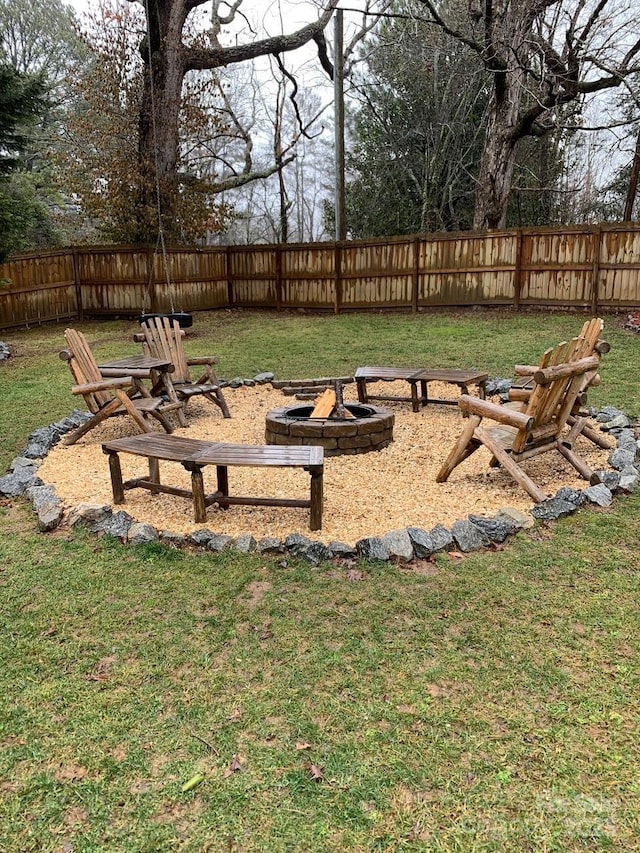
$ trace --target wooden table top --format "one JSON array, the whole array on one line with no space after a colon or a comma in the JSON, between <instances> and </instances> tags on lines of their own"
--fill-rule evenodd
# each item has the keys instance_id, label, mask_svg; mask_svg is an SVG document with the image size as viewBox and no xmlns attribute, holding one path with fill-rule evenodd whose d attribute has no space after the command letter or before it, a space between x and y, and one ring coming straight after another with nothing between
<instances>
[{"instance_id":1,"label":"wooden table top","mask_svg":"<svg viewBox=\"0 0 640 853\"><path fill-rule=\"evenodd\" d=\"M388 379L392 380L397 379L412 379L417 372L415 368L396 368L377 366L366 366L357 368L355 374L355 378L382 379Z\"/></svg>"},{"instance_id":2,"label":"wooden table top","mask_svg":"<svg viewBox=\"0 0 640 853\"><path fill-rule=\"evenodd\" d=\"M447 383L473 383L486 381L489 373L472 369L433 369L427 368L414 373L412 377L414 379L428 381L441 381Z\"/></svg>"},{"instance_id":3,"label":"wooden table top","mask_svg":"<svg viewBox=\"0 0 640 853\"><path fill-rule=\"evenodd\" d=\"M165 370L173 366L171 361L166 359L153 358L138 354L134 354L122 358L100 364L99 369L107 369L112 370L117 369L125 371L129 369L134 370Z\"/></svg>"},{"instance_id":4,"label":"wooden table top","mask_svg":"<svg viewBox=\"0 0 640 853\"><path fill-rule=\"evenodd\" d=\"M381 379L387 379L392 380L397 379L431 381L438 381L454 383L470 383L486 381L489 373L473 369L426 368L422 369L394 368L375 366L365 366L357 368L354 378Z\"/></svg>"}]
</instances>

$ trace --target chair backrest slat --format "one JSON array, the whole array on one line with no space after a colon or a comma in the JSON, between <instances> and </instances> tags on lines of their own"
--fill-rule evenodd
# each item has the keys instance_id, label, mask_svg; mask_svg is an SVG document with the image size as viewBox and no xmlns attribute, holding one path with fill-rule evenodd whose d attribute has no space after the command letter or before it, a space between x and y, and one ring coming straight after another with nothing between
<instances>
[{"instance_id":1,"label":"chair backrest slat","mask_svg":"<svg viewBox=\"0 0 640 853\"><path fill-rule=\"evenodd\" d=\"M90 348L83 333L73 329L67 329L64 334L67 345L71 354L69 366L76 382L79 385L95 382L100 382L103 378ZM95 413L112 400L112 395L107 391L97 391L82 395L90 412Z\"/></svg>"},{"instance_id":2,"label":"chair backrest slat","mask_svg":"<svg viewBox=\"0 0 640 853\"><path fill-rule=\"evenodd\" d=\"M514 440L512 447L515 453L522 452L530 441L534 446L537 440L552 440L558 437L565 427L568 418L574 408L577 398L585 384L585 376L593 375L593 371L587 372L584 368L584 363L580 364L581 359L592 356L602 328L601 322L584 324L583 330L587 332L588 337L579 336L568 342L563 341L554 348L545 352L539 365L542 369L575 363L575 369L545 383L535 382L527 404L526 412L533 420L531 430L520 430Z\"/></svg>"},{"instance_id":3,"label":"chair backrest slat","mask_svg":"<svg viewBox=\"0 0 640 853\"><path fill-rule=\"evenodd\" d=\"M174 366L172 377L173 384L187 383L191 381L190 373L182 343L183 333L177 321L164 317L154 317L145 319L141 326L145 338L143 346L149 356L169 360Z\"/></svg>"}]
</instances>

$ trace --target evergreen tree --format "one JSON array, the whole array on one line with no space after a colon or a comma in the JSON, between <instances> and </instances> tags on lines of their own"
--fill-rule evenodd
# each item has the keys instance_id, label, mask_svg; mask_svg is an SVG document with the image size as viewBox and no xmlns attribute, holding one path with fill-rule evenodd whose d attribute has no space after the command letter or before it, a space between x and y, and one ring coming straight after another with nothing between
<instances>
[{"instance_id":1,"label":"evergreen tree","mask_svg":"<svg viewBox=\"0 0 640 853\"><path fill-rule=\"evenodd\" d=\"M19 74L11 65L3 63L0 67L0 261L5 259L9 253L25 248L25 237L32 225L43 216L42 206L36 198L14 181L15 174L19 168L22 156L27 148L37 119L44 114L47 108L45 79L40 75Z\"/></svg>"},{"instance_id":2,"label":"evergreen tree","mask_svg":"<svg viewBox=\"0 0 640 853\"><path fill-rule=\"evenodd\" d=\"M406 16L387 20L362 50L366 59L354 82L357 107L350 112L353 140L348 158L349 180L346 198L347 220L350 232L356 237L470 228L473 216L474 176L481 149L487 94L486 81L474 56L433 25ZM398 4L397 11L402 16L404 4Z\"/></svg>"}]
</instances>

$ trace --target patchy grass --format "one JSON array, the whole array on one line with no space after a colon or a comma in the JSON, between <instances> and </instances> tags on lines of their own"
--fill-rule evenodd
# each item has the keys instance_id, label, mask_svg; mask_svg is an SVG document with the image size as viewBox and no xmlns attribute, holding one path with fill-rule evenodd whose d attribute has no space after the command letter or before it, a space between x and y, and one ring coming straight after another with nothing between
<instances>
[{"instance_id":1,"label":"patchy grass","mask_svg":"<svg viewBox=\"0 0 640 853\"><path fill-rule=\"evenodd\" d=\"M0 851L236 851L627 851L640 849L638 761L640 619L639 615L638 496L619 500L611 511L584 510L571 518L518 537L503 550L402 568L376 564L310 566L299 562L178 552L156 545L130 549L108 538L37 534L26 503L4 503L0 514ZM576 317L461 312L430 316L366 315L285 317L228 313L198 317L191 352L221 354L224 375L246 375L269 367L282 377L351 371L360 363L487 365L490 372L507 376L514 361L529 361L581 323ZM2 336L17 349L17 357L0 369L3 400L12 399L12 413L0 412L6 461L18 452L30 430L66 414L70 407L68 368L52 356L61 347L61 329L50 327ZM599 398L638 412L638 339L609 323L612 352L605 357ZM120 354L133 324L82 324L100 357ZM180 786L199 772L206 778L195 790L183 793Z\"/></svg>"}]
</instances>

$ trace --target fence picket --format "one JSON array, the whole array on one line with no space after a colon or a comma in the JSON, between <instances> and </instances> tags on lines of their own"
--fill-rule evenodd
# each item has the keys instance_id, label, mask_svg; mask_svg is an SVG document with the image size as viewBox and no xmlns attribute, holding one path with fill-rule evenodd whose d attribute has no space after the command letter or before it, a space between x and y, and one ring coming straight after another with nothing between
<instances>
[{"instance_id":1,"label":"fence picket","mask_svg":"<svg viewBox=\"0 0 640 853\"><path fill-rule=\"evenodd\" d=\"M484 233L426 234L381 239L344 242L168 249L171 288L180 298L180 310L195 311L242 305L248 307L286 309L302 307L338 312L343 308L377 309L391 307L413 311L463 305L560 305L593 310L640 306L640 224L606 224L558 228L527 228ZM99 247L82 247L18 256L0 265L0 329L75 317L136 315L141 309L144 294L154 310L163 311L168 300L166 277L146 247Z\"/></svg>"}]
</instances>

